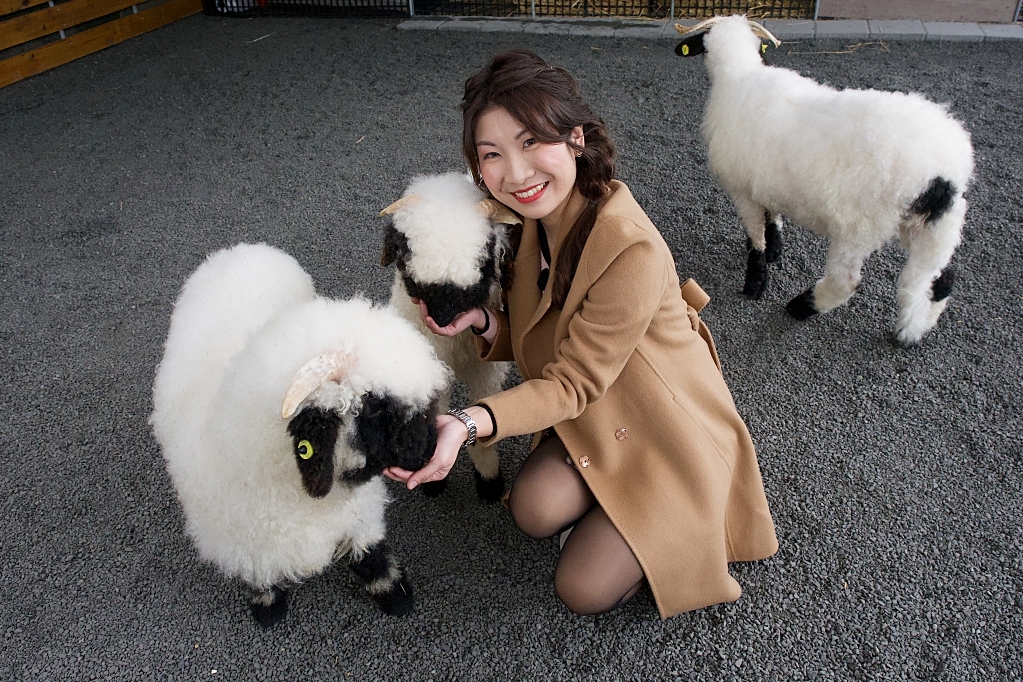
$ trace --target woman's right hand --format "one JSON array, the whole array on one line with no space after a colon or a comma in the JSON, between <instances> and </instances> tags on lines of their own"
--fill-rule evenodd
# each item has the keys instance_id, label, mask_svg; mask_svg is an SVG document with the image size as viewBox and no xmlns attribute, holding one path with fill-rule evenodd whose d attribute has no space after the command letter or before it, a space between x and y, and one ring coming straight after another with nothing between
<instances>
[{"instance_id":1,"label":"woman's right hand","mask_svg":"<svg viewBox=\"0 0 1023 682\"><path fill-rule=\"evenodd\" d=\"M487 321L486 313L480 308L473 309L460 314L448 325L441 328L430 315L426 303L419 298L411 298L412 302L419 306L421 318L429 330L435 334L448 337L455 336L471 326L481 329L486 325Z\"/></svg>"},{"instance_id":2,"label":"woman's right hand","mask_svg":"<svg viewBox=\"0 0 1023 682\"><path fill-rule=\"evenodd\" d=\"M397 467L388 467L383 470L383 474L389 478L406 484L407 488L411 490L421 483L443 480L448 474L455 463L462 444L468 436L467 429L461 421L449 415L445 414L437 416L437 442L433 456L420 470L413 472Z\"/></svg>"}]
</instances>

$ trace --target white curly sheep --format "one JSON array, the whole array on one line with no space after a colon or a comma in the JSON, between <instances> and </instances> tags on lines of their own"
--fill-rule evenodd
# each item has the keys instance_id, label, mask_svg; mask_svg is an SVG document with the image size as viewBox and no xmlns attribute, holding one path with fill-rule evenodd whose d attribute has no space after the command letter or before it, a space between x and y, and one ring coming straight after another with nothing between
<instances>
[{"instance_id":1,"label":"white curly sheep","mask_svg":"<svg viewBox=\"0 0 1023 682\"><path fill-rule=\"evenodd\" d=\"M189 533L202 557L252 588L251 612L265 628L286 615L286 587L321 572L337 558L345 557L384 612L398 615L414 605L409 579L385 543L386 487L380 475L383 466L420 467L433 454L438 397L445 391L449 375L429 344L403 319L362 299L338 301L317 297L311 279L292 257L267 245L240 245L214 253L188 278L175 306L163 358L156 375L150 420L183 508Z\"/></svg>"},{"instance_id":2,"label":"white curly sheep","mask_svg":"<svg viewBox=\"0 0 1023 682\"><path fill-rule=\"evenodd\" d=\"M681 33L692 33L675 48L680 56L703 54L712 86L702 125L711 171L734 202L750 240L744 293L757 300L766 292L769 276L768 263L780 258L782 217L830 239L824 278L788 303L786 311L799 320L846 303L859 284L863 260L897 235L909 256L899 278L897 338L901 344L915 344L937 323L954 283L954 270L949 262L959 242L967 206L964 196L973 174L973 152L969 135L945 108L916 94L870 90L835 90L786 69L765 65L761 37L779 43L763 27L740 16L710 19L690 28L675 25Z\"/></svg>"}]
</instances>

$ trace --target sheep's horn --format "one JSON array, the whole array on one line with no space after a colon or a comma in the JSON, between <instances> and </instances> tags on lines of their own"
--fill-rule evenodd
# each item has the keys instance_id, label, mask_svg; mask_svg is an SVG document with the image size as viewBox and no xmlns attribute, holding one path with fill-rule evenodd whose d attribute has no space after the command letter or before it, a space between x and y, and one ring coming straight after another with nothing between
<instances>
[{"instance_id":1,"label":"sheep's horn","mask_svg":"<svg viewBox=\"0 0 1023 682\"><path fill-rule=\"evenodd\" d=\"M715 17L702 21L691 27L687 27L681 24L676 23L675 26L676 31L681 34L686 34L702 30L715 24L721 20L721 17Z\"/></svg>"},{"instance_id":2,"label":"sheep's horn","mask_svg":"<svg viewBox=\"0 0 1023 682\"><path fill-rule=\"evenodd\" d=\"M405 206L419 201L421 197L415 193L401 198L382 210L379 214L380 217L386 216L394 213Z\"/></svg>"},{"instance_id":3,"label":"sheep's horn","mask_svg":"<svg viewBox=\"0 0 1023 682\"><path fill-rule=\"evenodd\" d=\"M346 376L354 363L354 356L349 352L334 351L323 354L311 359L298 371L286 393L282 406L281 414L284 419L290 418L296 411L301 403L322 384L329 381L338 382Z\"/></svg>"},{"instance_id":4,"label":"sheep's horn","mask_svg":"<svg viewBox=\"0 0 1023 682\"><path fill-rule=\"evenodd\" d=\"M772 42L776 48L781 46L781 42L759 23L753 21L747 20L755 34Z\"/></svg>"},{"instance_id":5,"label":"sheep's horn","mask_svg":"<svg viewBox=\"0 0 1023 682\"><path fill-rule=\"evenodd\" d=\"M477 203L477 210L494 222L508 225L521 224L521 219L513 212L503 204L493 199L483 199Z\"/></svg>"}]
</instances>

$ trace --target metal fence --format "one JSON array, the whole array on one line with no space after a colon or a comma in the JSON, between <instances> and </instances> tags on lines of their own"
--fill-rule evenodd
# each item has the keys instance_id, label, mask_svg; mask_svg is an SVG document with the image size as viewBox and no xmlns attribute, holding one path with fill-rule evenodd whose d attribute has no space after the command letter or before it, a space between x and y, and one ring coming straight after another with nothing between
<instances>
[{"instance_id":1,"label":"metal fence","mask_svg":"<svg viewBox=\"0 0 1023 682\"><path fill-rule=\"evenodd\" d=\"M472 16L544 18L549 17L644 18L658 19L677 18L705 18L720 14L744 13L753 18L814 18L815 0L203 0L206 14L239 16L286 15L317 16Z\"/></svg>"},{"instance_id":2,"label":"metal fence","mask_svg":"<svg viewBox=\"0 0 1023 682\"><path fill-rule=\"evenodd\" d=\"M413 0L415 15L489 16L502 17L601 17L618 18L641 17L658 19L675 18L705 18L717 15L744 13L751 17L787 19L813 18L816 0Z\"/></svg>"}]
</instances>

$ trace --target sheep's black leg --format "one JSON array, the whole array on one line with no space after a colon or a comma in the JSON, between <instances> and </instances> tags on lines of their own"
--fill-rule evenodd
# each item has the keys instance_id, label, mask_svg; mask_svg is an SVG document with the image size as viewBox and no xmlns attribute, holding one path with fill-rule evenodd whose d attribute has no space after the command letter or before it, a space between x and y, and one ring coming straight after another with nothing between
<instances>
[{"instance_id":1,"label":"sheep's black leg","mask_svg":"<svg viewBox=\"0 0 1023 682\"><path fill-rule=\"evenodd\" d=\"M288 608L286 591L276 586L269 591L256 594L250 600L250 613L263 629L268 629L283 620L287 613Z\"/></svg>"},{"instance_id":2,"label":"sheep's black leg","mask_svg":"<svg viewBox=\"0 0 1023 682\"><path fill-rule=\"evenodd\" d=\"M495 502L500 500L504 493L505 489L504 481L499 472L495 478L490 479L484 478L480 472L474 469L475 485L478 497L485 502Z\"/></svg>"},{"instance_id":3,"label":"sheep's black leg","mask_svg":"<svg viewBox=\"0 0 1023 682\"><path fill-rule=\"evenodd\" d=\"M766 291L769 283L769 270L765 252L752 247L752 243L748 241L748 256L745 281L743 290L743 294L755 300L761 299Z\"/></svg>"},{"instance_id":4,"label":"sheep's black leg","mask_svg":"<svg viewBox=\"0 0 1023 682\"><path fill-rule=\"evenodd\" d=\"M448 483L448 479L445 478L438 481L434 481L422 483L418 486L427 497L434 498L438 497L446 490Z\"/></svg>"},{"instance_id":5,"label":"sheep's black leg","mask_svg":"<svg viewBox=\"0 0 1023 682\"><path fill-rule=\"evenodd\" d=\"M814 287L810 288L788 302L786 306L786 311L795 319L801 321L806 319L818 313L814 303Z\"/></svg>"},{"instance_id":6,"label":"sheep's black leg","mask_svg":"<svg viewBox=\"0 0 1023 682\"><path fill-rule=\"evenodd\" d=\"M934 302L942 301L950 295L954 284L956 275L954 266L950 264L943 269L941 273L933 282L931 288L931 300Z\"/></svg>"},{"instance_id":7,"label":"sheep's black leg","mask_svg":"<svg viewBox=\"0 0 1023 682\"><path fill-rule=\"evenodd\" d=\"M407 574L399 564L385 541L381 541L369 548L359 560L350 564L350 568L365 584L365 589L384 612L389 615L396 616L404 615L411 611L414 605L414 596L411 582Z\"/></svg>"},{"instance_id":8,"label":"sheep's black leg","mask_svg":"<svg viewBox=\"0 0 1023 682\"><path fill-rule=\"evenodd\" d=\"M777 221L767 212L765 212L765 257L767 263L773 263L779 261L783 252L783 243L780 228ZM781 220L779 215L778 221Z\"/></svg>"}]
</instances>

